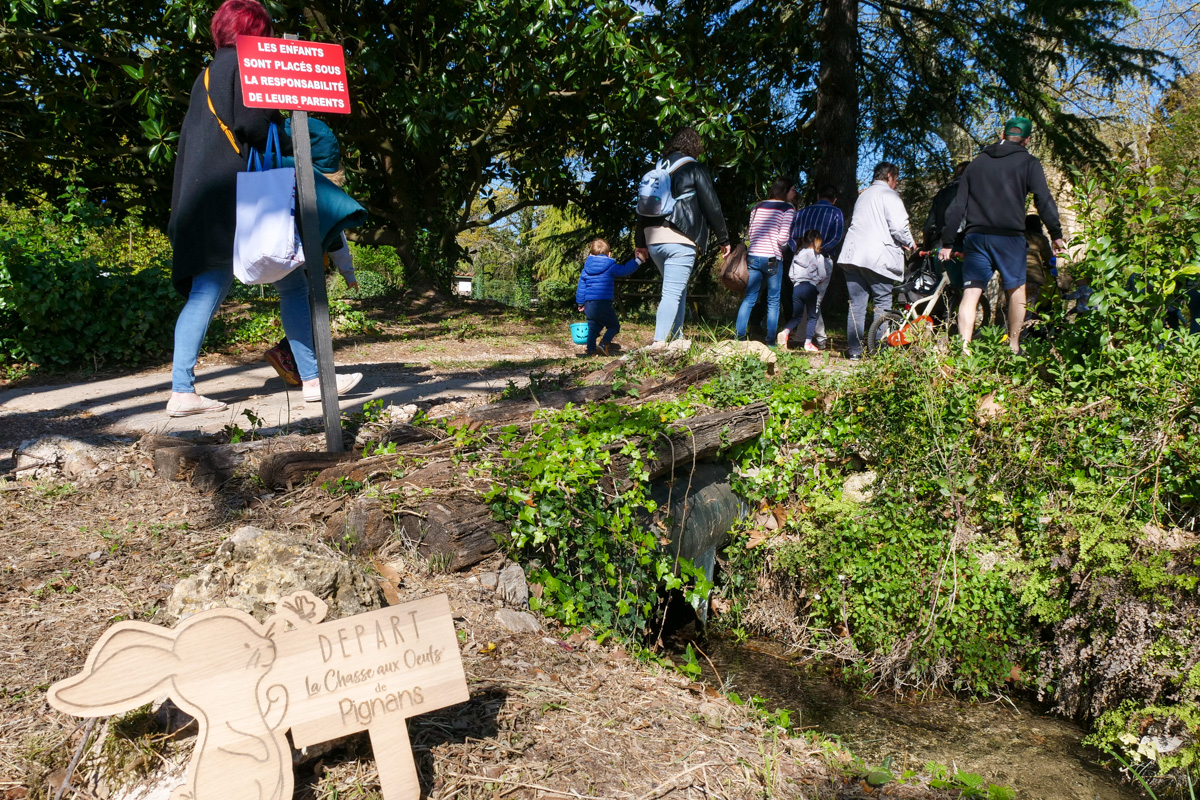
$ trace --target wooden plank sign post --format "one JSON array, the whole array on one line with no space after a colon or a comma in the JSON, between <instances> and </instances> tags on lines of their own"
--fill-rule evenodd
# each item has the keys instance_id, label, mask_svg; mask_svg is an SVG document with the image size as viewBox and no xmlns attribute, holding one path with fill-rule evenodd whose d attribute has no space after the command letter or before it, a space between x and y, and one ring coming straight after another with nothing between
<instances>
[{"instance_id":1,"label":"wooden plank sign post","mask_svg":"<svg viewBox=\"0 0 1200 800\"><path fill-rule=\"evenodd\" d=\"M49 687L48 700L55 709L78 716L95 717L125 712L165 695L198 720L199 732L185 782L171 796L200 800L290 800L295 787L290 750L285 734L290 727L295 746L302 747L365 730L369 732L385 800L418 800L420 789L405 719L470 699L448 599L442 594L326 623L327 604L307 591L280 599L275 614L262 624L241 610L222 608L201 612L172 629L134 621L120 622L108 629L92 649L81 672Z\"/></svg>"},{"instance_id":2,"label":"wooden plank sign post","mask_svg":"<svg viewBox=\"0 0 1200 800\"><path fill-rule=\"evenodd\" d=\"M344 452L334 367L331 332L315 191L308 123L308 111L351 114L343 49L340 45L297 41L295 35L282 39L238 35L237 46L243 103L248 107L291 109L293 154L295 158L297 188L296 201L309 290L315 354L317 359L328 452Z\"/></svg>"}]
</instances>

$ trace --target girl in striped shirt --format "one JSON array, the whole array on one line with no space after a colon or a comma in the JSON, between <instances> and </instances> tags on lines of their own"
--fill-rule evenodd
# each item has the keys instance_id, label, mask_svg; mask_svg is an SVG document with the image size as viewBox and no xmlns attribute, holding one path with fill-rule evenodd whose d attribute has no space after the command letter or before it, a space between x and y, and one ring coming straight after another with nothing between
<instances>
[{"instance_id":1,"label":"girl in striped shirt","mask_svg":"<svg viewBox=\"0 0 1200 800\"><path fill-rule=\"evenodd\" d=\"M765 281L767 288L767 344L775 344L778 324L782 278L783 249L788 242L795 209L787 199L792 189L792 182L785 178L777 178L771 186L767 200L754 206L751 212L747 242L748 260L748 279L745 296L737 314L736 333L738 340L745 340L750 316Z\"/></svg>"}]
</instances>

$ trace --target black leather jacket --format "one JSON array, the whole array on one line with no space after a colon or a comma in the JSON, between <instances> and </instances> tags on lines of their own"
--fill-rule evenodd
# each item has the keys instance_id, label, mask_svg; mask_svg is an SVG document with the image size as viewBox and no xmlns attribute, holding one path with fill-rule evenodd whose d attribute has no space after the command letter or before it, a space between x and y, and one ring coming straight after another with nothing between
<instances>
[{"instance_id":1,"label":"black leather jacket","mask_svg":"<svg viewBox=\"0 0 1200 800\"><path fill-rule=\"evenodd\" d=\"M712 181L706 168L697 161L680 166L672 175L672 195L677 197L693 190L695 195L677 202L669 217L665 218L639 216L635 230L635 242L637 247L646 247L645 227L666 225L696 243L698 255L704 253L707 247L710 229L720 246L729 244L729 237L721 206ZM684 156L677 151L668 155L668 160L673 164Z\"/></svg>"}]
</instances>

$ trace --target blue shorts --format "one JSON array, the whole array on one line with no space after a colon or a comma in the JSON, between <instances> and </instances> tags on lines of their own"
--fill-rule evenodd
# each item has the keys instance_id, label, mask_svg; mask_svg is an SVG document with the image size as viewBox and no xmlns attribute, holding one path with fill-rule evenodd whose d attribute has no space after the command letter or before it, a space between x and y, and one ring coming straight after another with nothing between
<instances>
[{"instance_id":1,"label":"blue shorts","mask_svg":"<svg viewBox=\"0 0 1200 800\"><path fill-rule=\"evenodd\" d=\"M1027 279L1027 244L1024 235L1011 236L976 233L968 233L965 237L965 253L962 265L962 275L966 288L985 288L994 270L1000 273L1002 285L1005 290L1015 289L1025 284Z\"/></svg>"}]
</instances>

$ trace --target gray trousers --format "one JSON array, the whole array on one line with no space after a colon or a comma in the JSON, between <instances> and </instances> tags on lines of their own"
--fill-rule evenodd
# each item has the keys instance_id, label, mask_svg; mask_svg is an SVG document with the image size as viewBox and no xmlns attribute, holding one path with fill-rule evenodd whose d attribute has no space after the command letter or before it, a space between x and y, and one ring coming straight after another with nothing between
<instances>
[{"instance_id":1,"label":"gray trousers","mask_svg":"<svg viewBox=\"0 0 1200 800\"><path fill-rule=\"evenodd\" d=\"M892 291L896 283L888 278L850 264L839 264L846 278L849 301L849 312L847 320L848 355L861 355L863 350L863 341L866 324L866 309L869 298L873 303L876 315L883 311L889 311L892 307Z\"/></svg>"}]
</instances>

